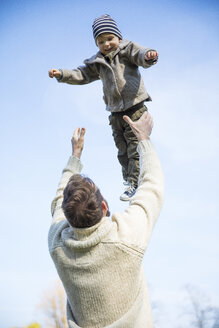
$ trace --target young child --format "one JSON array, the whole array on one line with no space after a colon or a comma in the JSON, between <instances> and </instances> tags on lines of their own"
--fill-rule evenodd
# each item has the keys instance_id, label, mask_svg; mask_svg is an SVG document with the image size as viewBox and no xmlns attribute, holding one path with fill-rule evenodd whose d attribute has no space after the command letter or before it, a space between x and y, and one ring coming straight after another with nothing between
<instances>
[{"instance_id":1,"label":"young child","mask_svg":"<svg viewBox=\"0 0 219 328\"><path fill-rule=\"evenodd\" d=\"M94 20L92 27L94 39L99 49L96 55L84 61L84 65L72 70L62 69L51 69L48 74L51 78L55 77L60 82L71 84L80 85L90 83L101 78L103 85L103 91L106 108L110 113L109 120L112 130L115 143L118 150L118 159L122 167L122 171L124 182L126 188L120 199L127 202L134 194L138 185L139 167L139 156L136 149L138 142L129 125L123 119L123 115L127 115L134 121L138 120L147 108L144 104L145 101L152 101L144 86L138 67L148 68L157 62L158 58L158 53L156 50L142 47L133 42L127 40L123 40L121 33L115 21L108 15L104 15Z\"/></svg>"}]
</instances>

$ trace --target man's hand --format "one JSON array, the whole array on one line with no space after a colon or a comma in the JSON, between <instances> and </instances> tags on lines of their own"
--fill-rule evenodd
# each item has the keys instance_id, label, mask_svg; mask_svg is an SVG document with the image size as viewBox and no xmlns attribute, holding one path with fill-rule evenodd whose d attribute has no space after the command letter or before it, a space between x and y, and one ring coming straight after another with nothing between
<instances>
[{"instance_id":1,"label":"man's hand","mask_svg":"<svg viewBox=\"0 0 219 328\"><path fill-rule=\"evenodd\" d=\"M139 142L143 140L148 140L150 136L153 126L153 120L149 113L145 111L138 121L133 122L128 116L124 115L123 118L130 126L133 132L136 136Z\"/></svg>"},{"instance_id":2,"label":"man's hand","mask_svg":"<svg viewBox=\"0 0 219 328\"><path fill-rule=\"evenodd\" d=\"M59 70L55 69L52 69L48 71L49 76L50 78L57 77L55 78L60 78L62 74L61 73Z\"/></svg>"},{"instance_id":3,"label":"man's hand","mask_svg":"<svg viewBox=\"0 0 219 328\"><path fill-rule=\"evenodd\" d=\"M148 51L145 55L145 60L149 60L156 59L158 56L159 55L157 51Z\"/></svg>"},{"instance_id":4,"label":"man's hand","mask_svg":"<svg viewBox=\"0 0 219 328\"><path fill-rule=\"evenodd\" d=\"M71 140L72 146L72 155L80 159L84 145L84 142L85 128L76 128L74 132L73 136Z\"/></svg>"}]
</instances>

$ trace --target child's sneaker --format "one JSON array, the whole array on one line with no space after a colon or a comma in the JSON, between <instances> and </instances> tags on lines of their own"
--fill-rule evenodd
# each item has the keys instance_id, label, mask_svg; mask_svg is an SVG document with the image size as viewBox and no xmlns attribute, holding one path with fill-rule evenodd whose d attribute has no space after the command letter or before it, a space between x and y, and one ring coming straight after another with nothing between
<instances>
[{"instance_id":1,"label":"child's sneaker","mask_svg":"<svg viewBox=\"0 0 219 328\"><path fill-rule=\"evenodd\" d=\"M135 187L132 185L128 185L128 186L125 190L123 194L120 196L120 200L124 201L128 201L130 200L133 195L134 197L134 195L136 191L136 187Z\"/></svg>"}]
</instances>

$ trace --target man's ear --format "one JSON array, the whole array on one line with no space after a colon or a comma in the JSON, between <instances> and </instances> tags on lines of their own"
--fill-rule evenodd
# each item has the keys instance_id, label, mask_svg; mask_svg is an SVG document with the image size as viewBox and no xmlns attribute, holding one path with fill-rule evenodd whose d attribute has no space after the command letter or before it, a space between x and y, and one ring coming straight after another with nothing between
<instances>
[{"instance_id":1,"label":"man's ear","mask_svg":"<svg viewBox=\"0 0 219 328\"><path fill-rule=\"evenodd\" d=\"M102 204L102 209L103 217L107 216L108 211L108 207L105 201L103 199Z\"/></svg>"}]
</instances>

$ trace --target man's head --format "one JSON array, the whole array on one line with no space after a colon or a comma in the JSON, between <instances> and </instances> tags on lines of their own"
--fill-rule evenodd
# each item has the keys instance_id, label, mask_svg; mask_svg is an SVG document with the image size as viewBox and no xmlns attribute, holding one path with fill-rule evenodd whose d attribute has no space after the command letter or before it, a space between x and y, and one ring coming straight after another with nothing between
<instances>
[{"instance_id":1,"label":"man's head","mask_svg":"<svg viewBox=\"0 0 219 328\"><path fill-rule=\"evenodd\" d=\"M120 31L116 23L111 17L111 16L106 14L99 17L95 19L93 25L92 24L93 31L93 35L96 43L100 50L104 55L108 53L117 49L119 44L122 39L122 36Z\"/></svg>"},{"instance_id":2,"label":"man's head","mask_svg":"<svg viewBox=\"0 0 219 328\"><path fill-rule=\"evenodd\" d=\"M62 205L62 208L67 219L71 226L77 228L85 228L90 227L96 224L101 220L103 216L108 216L110 215L107 202L104 199L99 190L92 180L87 177L84 177L78 174L71 177L64 191L64 197Z\"/></svg>"}]
</instances>

